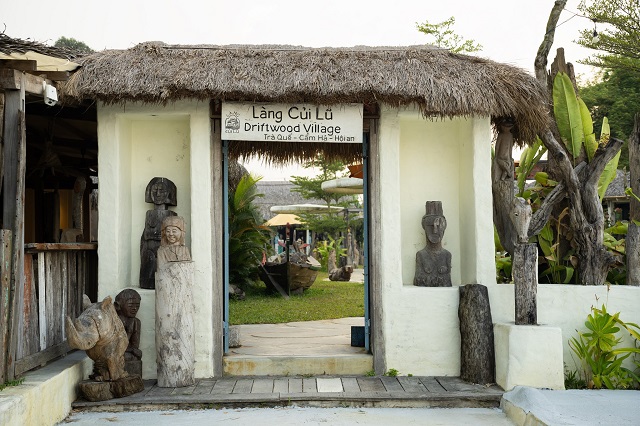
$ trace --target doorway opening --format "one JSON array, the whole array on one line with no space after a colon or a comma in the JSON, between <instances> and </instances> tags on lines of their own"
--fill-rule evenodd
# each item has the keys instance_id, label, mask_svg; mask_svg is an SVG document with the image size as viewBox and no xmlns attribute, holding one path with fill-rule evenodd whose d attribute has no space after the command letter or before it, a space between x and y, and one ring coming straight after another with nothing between
<instances>
[{"instance_id":1,"label":"doorway opening","mask_svg":"<svg viewBox=\"0 0 640 426\"><path fill-rule=\"evenodd\" d=\"M362 144L349 144L257 143L240 141L223 141L223 156L225 160L225 187L227 191L223 198L229 203L234 203L236 163L240 159L249 175L268 176L256 182L256 192L266 196L258 198L263 227L269 229L269 237L257 262L260 268L274 259L303 253L307 257L322 261L319 276L306 291L283 286L280 293L267 283L271 279L263 274L254 287L247 289L245 300L235 300L231 281L225 290L225 370L234 357L252 356L257 357L325 357L369 354L368 324L369 306L367 271L367 181L368 133L366 128ZM283 164L310 162L319 160L328 163L341 161L347 174L347 165L361 164L362 195L354 197L351 204L332 215L341 219L343 227L342 232L333 235L317 232L304 219L308 214L296 213L295 206L308 205L310 200L298 198L301 194L291 182L301 183L313 178L303 166L293 170ZM314 316L312 311L307 315L289 316L289 312L303 309L321 311L323 306L332 304L330 296L336 289L353 291L358 295L346 315ZM338 259L335 270L351 262L353 271L346 281L329 281L323 250L332 245L345 255L342 265ZM242 322L239 312L248 310L271 309L265 321L258 317ZM226 241L225 277L230 277L230 263L234 248ZM233 206L226 205L225 234L233 238L229 214L233 214ZM277 218L279 210L271 207L294 209L279 215L291 215L297 219ZM248 298L257 292L262 299L253 306ZM348 247L358 247L359 259L353 259L353 251ZM291 177L305 175L297 180Z\"/></svg>"}]
</instances>

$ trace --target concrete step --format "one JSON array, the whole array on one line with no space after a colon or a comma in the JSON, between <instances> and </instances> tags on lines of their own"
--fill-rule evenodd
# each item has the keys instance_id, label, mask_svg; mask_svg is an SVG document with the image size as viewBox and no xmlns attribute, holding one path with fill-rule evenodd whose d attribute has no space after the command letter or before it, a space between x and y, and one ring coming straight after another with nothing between
<instances>
[{"instance_id":1,"label":"concrete step","mask_svg":"<svg viewBox=\"0 0 640 426\"><path fill-rule=\"evenodd\" d=\"M319 356L307 355L283 356L228 355L223 358L224 376L272 376L337 375L364 375L368 372L373 370L373 356L369 354L342 354L333 356L323 355Z\"/></svg>"}]
</instances>

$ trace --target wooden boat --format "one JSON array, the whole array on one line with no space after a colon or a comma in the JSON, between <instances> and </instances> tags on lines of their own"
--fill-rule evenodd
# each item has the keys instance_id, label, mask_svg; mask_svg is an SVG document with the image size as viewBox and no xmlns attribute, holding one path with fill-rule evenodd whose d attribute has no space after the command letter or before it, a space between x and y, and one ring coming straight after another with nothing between
<instances>
[{"instance_id":1,"label":"wooden boat","mask_svg":"<svg viewBox=\"0 0 640 426\"><path fill-rule=\"evenodd\" d=\"M284 295L301 294L313 284L317 277L319 268L307 263L289 261L281 263L267 262L259 269L259 273L260 279L264 282L268 289L275 292L279 292Z\"/></svg>"}]
</instances>

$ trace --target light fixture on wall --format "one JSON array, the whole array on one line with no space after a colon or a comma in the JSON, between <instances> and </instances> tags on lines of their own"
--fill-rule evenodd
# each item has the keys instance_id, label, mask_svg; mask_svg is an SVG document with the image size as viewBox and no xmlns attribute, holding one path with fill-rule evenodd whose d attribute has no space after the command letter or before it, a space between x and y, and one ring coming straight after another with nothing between
<instances>
[{"instance_id":1,"label":"light fixture on wall","mask_svg":"<svg viewBox=\"0 0 640 426\"><path fill-rule=\"evenodd\" d=\"M600 38L597 31L596 24L596 20L594 19L592 19L594 23L594 27L592 41L594 43L598 43L600 39Z\"/></svg>"}]
</instances>

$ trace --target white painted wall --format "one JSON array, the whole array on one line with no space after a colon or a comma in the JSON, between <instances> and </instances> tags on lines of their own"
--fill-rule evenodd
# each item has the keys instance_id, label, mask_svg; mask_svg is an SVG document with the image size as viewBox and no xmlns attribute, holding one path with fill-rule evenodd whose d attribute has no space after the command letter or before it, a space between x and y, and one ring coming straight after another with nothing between
<instances>
[{"instance_id":1,"label":"white painted wall","mask_svg":"<svg viewBox=\"0 0 640 426\"><path fill-rule=\"evenodd\" d=\"M569 348L568 342L570 338L578 336L576 330L587 331L584 325L593 305L599 307L606 303L608 312L613 313L620 312L620 317L623 321L640 324L640 287L622 286L588 286L557 284L543 284L538 286L537 300L538 310L538 324L543 325L548 325L561 328L563 345L563 361L569 369L575 370L575 363L578 359ZM507 283L489 287L493 323L513 323L515 307L514 296L514 286ZM623 344L627 347L633 347L633 340L624 333L619 333L620 338L624 336Z\"/></svg>"},{"instance_id":2,"label":"white painted wall","mask_svg":"<svg viewBox=\"0 0 640 426\"><path fill-rule=\"evenodd\" d=\"M459 284L473 283L495 284L490 176L490 152L491 132L489 118L462 118L439 120L425 120L417 109L409 108L401 110L383 106L381 110L380 131L382 243L384 264L381 275L383 296L384 328L387 368L397 368L402 374L459 375L459 354L460 340L457 313ZM452 276L453 288L423 288L413 286L416 252L424 247L426 239L421 222L427 200L441 200L447 224L442 246L452 253Z\"/></svg>"},{"instance_id":3,"label":"white painted wall","mask_svg":"<svg viewBox=\"0 0 640 426\"><path fill-rule=\"evenodd\" d=\"M212 270L211 247L211 161L209 108L207 103L182 101L164 106L135 104L117 105L99 105L98 112L99 172L99 266L98 270L99 299L109 295L113 297L124 288L133 287L142 295L142 304L138 315L142 323L141 348L143 352L143 377L154 378L156 374L154 333L155 325L155 291L138 288L140 260L139 251L140 239L144 226L145 212L154 207L144 201L145 188L152 177L167 177L176 184L178 205L170 208L184 218L187 225L187 239L196 266L194 288L196 311L201 318L212 319ZM212 375L212 338L211 321L196 321L196 377L207 377Z\"/></svg>"}]
</instances>

